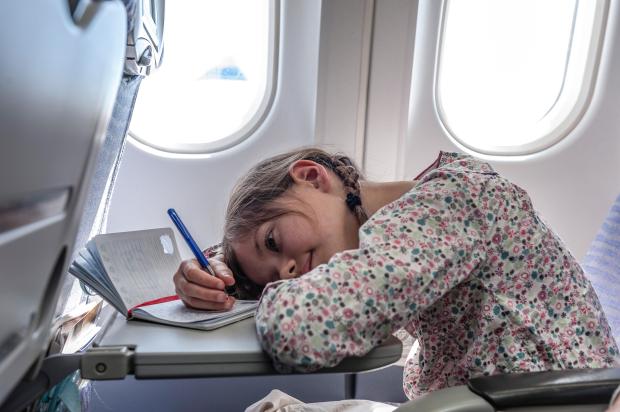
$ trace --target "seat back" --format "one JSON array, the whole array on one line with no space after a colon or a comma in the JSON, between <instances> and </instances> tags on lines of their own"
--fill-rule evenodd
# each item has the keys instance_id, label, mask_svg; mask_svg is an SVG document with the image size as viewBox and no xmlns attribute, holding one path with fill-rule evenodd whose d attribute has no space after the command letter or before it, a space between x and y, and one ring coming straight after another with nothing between
<instances>
[{"instance_id":1,"label":"seat back","mask_svg":"<svg viewBox=\"0 0 620 412\"><path fill-rule=\"evenodd\" d=\"M52 318L57 302L59 289L65 276L94 163L107 128L122 73L126 39L127 21L125 8L120 1L21 0L0 2L0 316L0 405L22 378L35 374L48 346ZM79 5L76 10L71 10L70 4Z\"/></svg>"},{"instance_id":2,"label":"seat back","mask_svg":"<svg viewBox=\"0 0 620 412\"><path fill-rule=\"evenodd\" d=\"M582 265L598 296L610 326L616 342L620 342L620 195L615 201L584 258Z\"/></svg>"}]
</instances>

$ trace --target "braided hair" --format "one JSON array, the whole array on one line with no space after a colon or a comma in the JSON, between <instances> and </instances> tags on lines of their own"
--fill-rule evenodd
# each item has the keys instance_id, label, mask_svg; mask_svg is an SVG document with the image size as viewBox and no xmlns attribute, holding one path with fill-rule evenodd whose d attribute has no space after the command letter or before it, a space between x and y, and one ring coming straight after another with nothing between
<instances>
[{"instance_id":1,"label":"braided hair","mask_svg":"<svg viewBox=\"0 0 620 412\"><path fill-rule=\"evenodd\" d=\"M339 154L327 157L321 156L306 158L303 160L311 160L322 165L336 174L342 181L346 196L345 201L347 206L355 216L361 226L368 218L368 217L362 206L359 181L360 179L360 173L358 169L353 163L349 157Z\"/></svg>"},{"instance_id":2,"label":"braided hair","mask_svg":"<svg viewBox=\"0 0 620 412\"><path fill-rule=\"evenodd\" d=\"M263 287L252 282L243 271L232 247L233 242L243 238L267 221L292 212L273 201L285 193L294 183L290 173L291 164L299 160L311 160L333 172L342 182L345 193L345 203L361 225L369 218L362 206L359 181L364 179L359 169L348 156L340 154L331 154L319 148L303 148L269 158L254 166L235 186L227 208L221 252L224 256L224 261L234 274L236 280L234 290L228 291L240 299L257 299L262 292Z\"/></svg>"}]
</instances>

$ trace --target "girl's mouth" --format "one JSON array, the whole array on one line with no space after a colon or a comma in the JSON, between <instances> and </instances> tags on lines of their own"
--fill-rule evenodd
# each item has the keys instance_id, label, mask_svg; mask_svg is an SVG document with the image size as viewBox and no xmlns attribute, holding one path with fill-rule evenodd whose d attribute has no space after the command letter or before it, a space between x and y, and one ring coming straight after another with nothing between
<instances>
[{"instance_id":1,"label":"girl's mouth","mask_svg":"<svg viewBox=\"0 0 620 412\"><path fill-rule=\"evenodd\" d=\"M306 264L303 269L303 273L302 274L308 273L312 268L312 251L310 251L308 257Z\"/></svg>"}]
</instances>

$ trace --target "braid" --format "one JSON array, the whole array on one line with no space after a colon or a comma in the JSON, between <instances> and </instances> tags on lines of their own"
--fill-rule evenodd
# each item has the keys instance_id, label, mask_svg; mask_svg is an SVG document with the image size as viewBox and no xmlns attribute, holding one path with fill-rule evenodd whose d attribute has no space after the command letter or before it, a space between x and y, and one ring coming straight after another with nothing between
<instances>
[{"instance_id":1,"label":"braid","mask_svg":"<svg viewBox=\"0 0 620 412\"><path fill-rule=\"evenodd\" d=\"M360 225L367 221L368 217L362 206L360 192L360 184L359 186L360 175L357 168L347 156L337 154L332 156L326 155L315 155L307 158L307 160L311 160L326 167L337 175L341 180L343 184L346 197L345 201L348 207L357 219Z\"/></svg>"},{"instance_id":2,"label":"braid","mask_svg":"<svg viewBox=\"0 0 620 412\"><path fill-rule=\"evenodd\" d=\"M360 176L356 168L347 156L339 155L335 155L331 158L334 165L332 170L339 176L343 183L346 196L346 204L356 217L358 221L361 225L368 220L368 216L362 206L361 200L359 180Z\"/></svg>"}]
</instances>

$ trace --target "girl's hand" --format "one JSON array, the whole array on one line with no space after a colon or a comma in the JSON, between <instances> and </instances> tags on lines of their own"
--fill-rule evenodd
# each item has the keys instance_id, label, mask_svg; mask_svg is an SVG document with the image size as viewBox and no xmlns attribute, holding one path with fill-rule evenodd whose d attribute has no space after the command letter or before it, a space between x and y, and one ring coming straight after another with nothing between
<instances>
[{"instance_id":1,"label":"girl's hand","mask_svg":"<svg viewBox=\"0 0 620 412\"><path fill-rule=\"evenodd\" d=\"M197 309L218 310L227 310L231 309L235 301L233 297L227 295L225 291L225 287L233 285L235 281L229 268L222 261L224 256L218 255L208 260L216 274L215 278L206 271L202 269L196 259L186 260L181 263L173 278L177 295L182 299L186 306Z\"/></svg>"}]
</instances>

